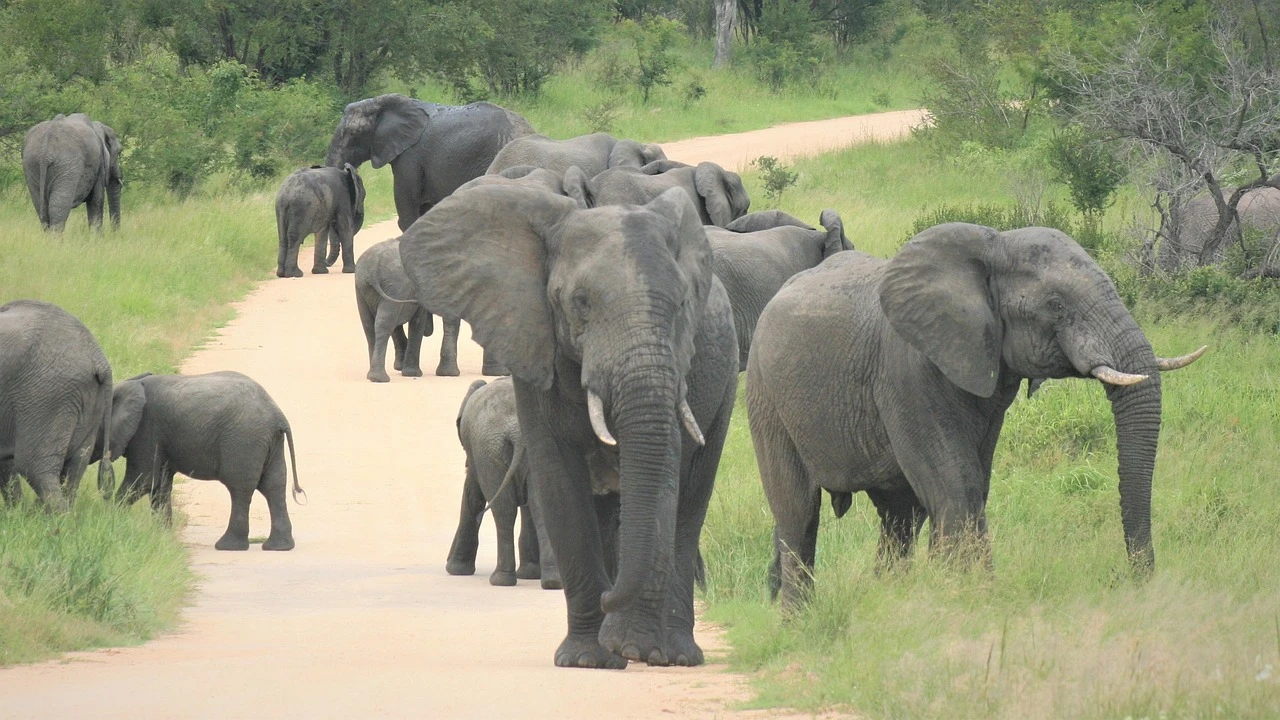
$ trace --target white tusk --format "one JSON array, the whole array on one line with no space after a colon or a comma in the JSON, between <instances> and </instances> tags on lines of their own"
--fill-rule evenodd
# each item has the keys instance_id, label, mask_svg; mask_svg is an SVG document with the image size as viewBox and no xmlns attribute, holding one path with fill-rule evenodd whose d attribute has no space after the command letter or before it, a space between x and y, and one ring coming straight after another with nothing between
<instances>
[{"instance_id":1,"label":"white tusk","mask_svg":"<svg viewBox=\"0 0 1280 720\"><path fill-rule=\"evenodd\" d=\"M679 407L679 412L681 420L686 430L695 442L700 446L705 446L705 439L698 425L694 414L688 405L687 400L682 398Z\"/></svg>"},{"instance_id":2,"label":"white tusk","mask_svg":"<svg viewBox=\"0 0 1280 720\"><path fill-rule=\"evenodd\" d=\"M1157 357L1156 362L1157 366L1160 371L1170 371L1180 369L1194 362L1202 356L1209 347L1206 345L1191 353L1177 358L1165 358Z\"/></svg>"},{"instance_id":3,"label":"white tusk","mask_svg":"<svg viewBox=\"0 0 1280 720\"><path fill-rule=\"evenodd\" d=\"M606 445L616 446L617 442L608 429L605 417L602 399L593 391L588 390L588 407L591 425L599 440Z\"/></svg>"},{"instance_id":4,"label":"white tusk","mask_svg":"<svg viewBox=\"0 0 1280 720\"><path fill-rule=\"evenodd\" d=\"M1130 374L1119 371L1105 365L1101 365L1094 368L1090 373L1096 378L1111 385L1124 386L1133 385L1148 379L1147 375Z\"/></svg>"}]
</instances>

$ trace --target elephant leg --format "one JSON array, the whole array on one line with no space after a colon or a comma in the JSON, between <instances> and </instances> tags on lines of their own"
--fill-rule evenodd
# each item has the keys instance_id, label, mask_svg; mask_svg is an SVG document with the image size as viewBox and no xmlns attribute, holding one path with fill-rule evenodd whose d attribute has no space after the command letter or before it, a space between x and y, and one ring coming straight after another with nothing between
<instances>
[{"instance_id":1,"label":"elephant leg","mask_svg":"<svg viewBox=\"0 0 1280 720\"><path fill-rule=\"evenodd\" d=\"M420 358L422 342L425 332L429 314L420 308L416 308L409 322L405 348L402 353L401 374L407 377L421 377L423 373L420 366Z\"/></svg>"},{"instance_id":2,"label":"elephant leg","mask_svg":"<svg viewBox=\"0 0 1280 720\"><path fill-rule=\"evenodd\" d=\"M436 376L458 376L460 373L457 362L457 346L461 320L456 318L442 318L443 326L443 335L441 345L439 363L435 372Z\"/></svg>"},{"instance_id":3,"label":"elephant leg","mask_svg":"<svg viewBox=\"0 0 1280 720\"><path fill-rule=\"evenodd\" d=\"M375 299L370 301L357 289L357 307L363 331L366 339L367 349L370 359L370 370L375 366L375 359L374 352L376 344L376 310L379 300Z\"/></svg>"},{"instance_id":4,"label":"elephant leg","mask_svg":"<svg viewBox=\"0 0 1280 720\"><path fill-rule=\"evenodd\" d=\"M514 497L514 493L507 491L494 502L492 508L496 529L497 543L497 564L489 579L490 585L501 586L511 586L517 583L514 528L518 509Z\"/></svg>"},{"instance_id":5,"label":"elephant leg","mask_svg":"<svg viewBox=\"0 0 1280 720\"><path fill-rule=\"evenodd\" d=\"M141 498L148 488L147 478L142 469L142 464L131 459L127 459L124 477L114 493L114 503L125 505L131 505Z\"/></svg>"},{"instance_id":6,"label":"elephant leg","mask_svg":"<svg viewBox=\"0 0 1280 720\"><path fill-rule=\"evenodd\" d=\"M150 501L153 512L160 515L166 526L172 526L172 491L175 472L166 466L158 475L155 483L150 492Z\"/></svg>"},{"instance_id":7,"label":"elephant leg","mask_svg":"<svg viewBox=\"0 0 1280 720\"><path fill-rule=\"evenodd\" d=\"M784 609L796 610L807 600L812 588L821 498L821 490L810 478L794 445L788 437L781 435L756 442L757 457L765 493L775 520L773 565L770 571L771 598L776 599L780 590Z\"/></svg>"},{"instance_id":8,"label":"elephant leg","mask_svg":"<svg viewBox=\"0 0 1280 720\"><path fill-rule=\"evenodd\" d=\"M403 326L397 325L392 331L391 337L394 353L393 369L400 372L403 368L404 360L407 343L407 338L404 331Z\"/></svg>"},{"instance_id":9,"label":"elephant leg","mask_svg":"<svg viewBox=\"0 0 1280 720\"><path fill-rule=\"evenodd\" d=\"M74 506L78 495L78 490L88 465L88 454L77 452L72 454L66 459L61 473L60 482L63 493L70 505Z\"/></svg>"},{"instance_id":10,"label":"elephant leg","mask_svg":"<svg viewBox=\"0 0 1280 720\"><path fill-rule=\"evenodd\" d=\"M867 490L867 494L874 504L881 519L881 535L877 549L876 572L883 572L909 560L917 537L927 516L924 508L910 488L895 491L874 489Z\"/></svg>"},{"instance_id":11,"label":"elephant leg","mask_svg":"<svg viewBox=\"0 0 1280 720\"><path fill-rule=\"evenodd\" d=\"M468 470L464 483L459 522L447 559L446 572L451 575L472 575L475 571L475 562L478 546L478 536L485 500L478 482L471 467L472 463L468 459Z\"/></svg>"},{"instance_id":12,"label":"elephant leg","mask_svg":"<svg viewBox=\"0 0 1280 720\"><path fill-rule=\"evenodd\" d=\"M616 580L619 559L618 536L620 524L620 495L616 493L606 493L598 495L593 495L592 499L596 514L598 531L601 538L603 560L606 574L611 584Z\"/></svg>"},{"instance_id":13,"label":"elephant leg","mask_svg":"<svg viewBox=\"0 0 1280 720\"><path fill-rule=\"evenodd\" d=\"M255 489L254 485L225 483L231 497L231 508L227 530L224 534L215 544L215 549L222 551L241 551L249 549L249 511L252 495Z\"/></svg>"},{"instance_id":14,"label":"elephant leg","mask_svg":"<svg viewBox=\"0 0 1280 720\"><path fill-rule=\"evenodd\" d=\"M535 528L530 506L527 502L519 507L520 531L518 539L519 564L516 570L516 577L523 580L541 579L539 533Z\"/></svg>"},{"instance_id":15,"label":"elephant leg","mask_svg":"<svg viewBox=\"0 0 1280 720\"><path fill-rule=\"evenodd\" d=\"M354 256L354 233L349 229L345 229L339 233L343 266L342 272L348 274L354 273L356 268L356 260Z\"/></svg>"},{"instance_id":16,"label":"elephant leg","mask_svg":"<svg viewBox=\"0 0 1280 720\"><path fill-rule=\"evenodd\" d=\"M267 501L271 526L269 535L262 545L262 549L268 551L291 551L295 546L287 505L287 468L284 452L284 438L281 434L276 440L265 469L256 488Z\"/></svg>"},{"instance_id":17,"label":"elephant leg","mask_svg":"<svg viewBox=\"0 0 1280 720\"><path fill-rule=\"evenodd\" d=\"M563 582L555 555L546 529L545 512L533 485L525 479L530 521L536 533L536 538L538 546L538 568L540 575L540 585L542 589L563 589Z\"/></svg>"},{"instance_id":18,"label":"elephant leg","mask_svg":"<svg viewBox=\"0 0 1280 720\"><path fill-rule=\"evenodd\" d=\"M101 232L103 223L105 198L105 188L96 182L92 187L89 195L85 202L89 227L94 231Z\"/></svg>"},{"instance_id":19,"label":"elephant leg","mask_svg":"<svg viewBox=\"0 0 1280 720\"><path fill-rule=\"evenodd\" d=\"M76 419L73 412L62 411L49 416L46 421L35 427L28 427L28 432L20 432L14 447L14 457L20 461L28 482L47 509L58 512L65 511L74 498L66 498L62 492L61 481L65 473L66 460L69 454Z\"/></svg>"},{"instance_id":20,"label":"elephant leg","mask_svg":"<svg viewBox=\"0 0 1280 720\"><path fill-rule=\"evenodd\" d=\"M415 186L417 182L416 178L402 183L399 178L395 177L395 169L393 165L393 193L395 205L397 212L397 224L402 232L408 229L424 212L418 190Z\"/></svg>"},{"instance_id":21,"label":"elephant leg","mask_svg":"<svg viewBox=\"0 0 1280 720\"><path fill-rule=\"evenodd\" d=\"M378 305L376 312L374 327L374 346L370 356L370 368L367 374L367 379L373 382L384 383L390 380L385 368L385 358L388 339L398 327L397 309L389 303L383 302Z\"/></svg>"},{"instance_id":22,"label":"elephant leg","mask_svg":"<svg viewBox=\"0 0 1280 720\"><path fill-rule=\"evenodd\" d=\"M330 252L329 247L337 244L336 238L330 226L324 226L314 234L314 245L312 274L328 274L328 267L331 263L327 262L327 256Z\"/></svg>"},{"instance_id":23,"label":"elephant leg","mask_svg":"<svg viewBox=\"0 0 1280 720\"><path fill-rule=\"evenodd\" d=\"M486 376L503 376L510 375L509 369L503 364L490 356L488 349L483 351L482 374Z\"/></svg>"},{"instance_id":24,"label":"elephant leg","mask_svg":"<svg viewBox=\"0 0 1280 720\"><path fill-rule=\"evenodd\" d=\"M298 257L300 248L306 236L291 234L288 240L285 262L285 276L290 277L301 277L304 275L298 265Z\"/></svg>"}]
</instances>

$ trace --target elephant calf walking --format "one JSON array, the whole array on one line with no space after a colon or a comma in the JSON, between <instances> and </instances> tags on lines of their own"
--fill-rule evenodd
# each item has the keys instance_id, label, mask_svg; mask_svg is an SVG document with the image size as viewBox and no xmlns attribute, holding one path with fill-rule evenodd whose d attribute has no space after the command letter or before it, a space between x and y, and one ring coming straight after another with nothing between
<instances>
[{"instance_id":1,"label":"elephant calf walking","mask_svg":"<svg viewBox=\"0 0 1280 720\"><path fill-rule=\"evenodd\" d=\"M255 489L267 499L272 527L263 550L291 550L295 545L285 497L288 480L283 441L288 440L289 459L293 469L293 493L295 500L302 491L298 483L292 433L284 414L262 386L243 374L229 371L190 376L142 374L115 386L111 419L111 446L127 459L125 477L116 493L116 501L132 503L149 492L153 509L171 519L173 475L178 471L195 479L221 481L231 493L232 506L227 531L215 545L217 550L246 550L249 546L249 506Z\"/></svg>"},{"instance_id":2,"label":"elephant calf walking","mask_svg":"<svg viewBox=\"0 0 1280 720\"><path fill-rule=\"evenodd\" d=\"M474 575L480 522L488 502L494 514L498 540L498 561L489 581L494 586L516 585L517 579L540 579L543 589L558 589L562 586L538 508L530 494L527 479L528 469L516 414L514 385L509 378L501 378L487 384L484 380L473 381L460 407L457 420L459 437L468 457L459 524L449 552L446 570L451 575ZM514 529L517 507L521 518L520 565L516 567Z\"/></svg>"},{"instance_id":3,"label":"elephant calf walking","mask_svg":"<svg viewBox=\"0 0 1280 720\"><path fill-rule=\"evenodd\" d=\"M353 273L355 269L353 238L363 225L365 189L355 167L347 163L343 168L314 166L296 171L285 179L276 195L276 212L278 236L278 277L299 277L303 274L298 265L298 253L306 235L315 234L315 250L312 274L324 274L337 259L341 249L344 273Z\"/></svg>"}]
</instances>

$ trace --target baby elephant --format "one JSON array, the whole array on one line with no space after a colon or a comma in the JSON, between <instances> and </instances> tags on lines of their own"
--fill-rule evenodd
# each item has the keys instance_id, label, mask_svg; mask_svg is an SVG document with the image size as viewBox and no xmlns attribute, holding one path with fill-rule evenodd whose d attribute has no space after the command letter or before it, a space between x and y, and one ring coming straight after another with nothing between
<instances>
[{"instance_id":1,"label":"baby elephant","mask_svg":"<svg viewBox=\"0 0 1280 720\"><path fill-rule=\"evenodd\" d=\"M153 509L172 519L171 493L175 471L196 479L221 481L231 494L232 506L227 531L215 545L217 550L246 550L249 546L249 506L255 488L267 499L272 527L263 550L289 550L295 547L285 496L287 480L283 440L288 440L295 502L302 491L298 484L292 434L288 420L264 388L250 378L237 372L218 372L201 375L138 375L114 387L111 424L111 449L127 459L125 477L114 498L131 504L149 492Z\"/></svg>"},{"instance_id":2,"label":"baby elephant","mask_svg":"<svg viewBox=\"0 0 1280 720\"><path fill-rule=\"evenodd\" d=\"M434 328L432 315L416 301L414 288L401 263L399 251L400 237L371 245L361 256L357 266L355 281L356 300L369 351L368 381L384 383L390 381L384 366L388 339L393 339L395 351L394 368L407 377L421 377L420 352L422 338L431 336ZM454 375L456 375L456 341L454 348ZM407 323L409 327L407 336L402 326ZM456 340L457 325L453 327Z\"/></svg>"},{"instance_id":3,"label":"baby elephant","mask_svg":"<svg viewBox=\"0 0 1280 720\"><path fill-rule=\"evenodd\" d=\"M307 235L315 234L315 249L312 274L324 274L336 260L341 248L344 274L355 272L353 237L363 226L365 189L355 167L348 163L343 168L314 166L296 171L285 179L275 198L278 235L278 277L302 277L297 258L300 246Z\"/></svg>"},{"instance_id":4,"label":"baby elephant","mask_svg":"<svg viewBox=\"0 0 1280 720\"><path fill-rule=\"evenodd\" d=\"M537 506L532 500L527 483L528 469L516 414L514 385L508 376L489 383L478 379L471 385L460 407L457 422L459 437L467 455L466 471L459 523L447 560L446 571L452 575L474 575L480 522L485 510L492 508L497 529L498 545L497 567L490 576L490 584L498 586L513 586L518 579L540 579L543 589L560 589L562 584ZM514 524L518 507L521 516L520 567L515 567Z\"/></svg>"}]
</instances>

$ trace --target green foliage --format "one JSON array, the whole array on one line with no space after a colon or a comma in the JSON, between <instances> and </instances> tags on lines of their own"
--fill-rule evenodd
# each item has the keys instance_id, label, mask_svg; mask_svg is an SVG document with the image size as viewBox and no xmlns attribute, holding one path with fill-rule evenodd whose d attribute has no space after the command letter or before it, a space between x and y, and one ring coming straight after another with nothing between
<instances>
[{"instance_id":1,"label":"green foliage","mask_svg":"<svg viewBox=\"0 0 1280 720\"><path fill-rule=\"evenodd\" d=\"M679 24L674 21L660 17L650 17L641 22L625 19L620 25L623 33L631 38L637 59L632 78L641 91L643 102L647 104L654 86L671 86L673 81L671 76L678 66L678 58L671 52L673 43L680 29Z\"/></svg>"},{"instance_id":2,"label":"green foliage","mask_svg":"<svg viewBox=\"0 0 1280 720\"><path fill-rule=\"evenodd\" d=\"M1050 164L1057 174L1057 179L1069 187L1073 204L1080 213L1095 216L1100 215L1109 205L1113 195L1125 177L1125 167L1112 148L1102 138L1091 136L1079 125L1069 125L1055 134L1048 147Z\"/></svg>"},{"instance_id":3,"label":"green foliage","mask_svg":"<svg viewBox=\"0 0 1280 720\"><path fill-rule=\"evenodd\" d=\"M1050 202L1042 214L1034 215L1029 209L1015 204L981 203L958 205L942 204L929 209L915 218L904 242L929 227L950 222L961 222L981 225L1002 231L1032 226L1050 227L1071 235L1076 227L1069 216L1058 203Z\"/></svg>"},{"instance_id":4,"label":"green foliage","mask_svg":"<svg viewBox=\"0 0 1280 720\"><path fill-rule=\"evenodd\" d=\"M751 161L751 166L757 168L761 174L766 197L775 205L780 201L783 192L789 187L795 184L798 178L798 174L791 171L772 156L760 156Z\"/></svg>"},{"instance_id":5,"label":"green foliage","mask_svg":"<svg viewBox=\"0 0 1280 720\"><path fill-rule=\"evenodd\" d=\"M776 91L791 82L813 78L820 66L821 54L814 37L815 28L809 2L805 0L763 0L753 39L745 52L760 80Z\"/></svg>"}]
</instances>

